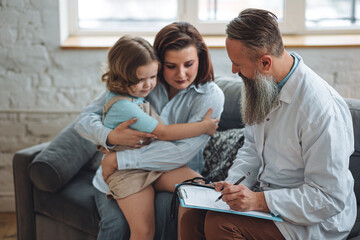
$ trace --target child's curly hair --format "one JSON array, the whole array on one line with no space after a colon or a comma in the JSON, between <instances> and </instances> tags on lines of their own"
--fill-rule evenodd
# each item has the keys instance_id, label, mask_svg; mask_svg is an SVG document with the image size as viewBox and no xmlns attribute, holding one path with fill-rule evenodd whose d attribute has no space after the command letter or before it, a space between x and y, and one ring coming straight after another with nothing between
<instances>
[{"instance_id":1,"label":"child's curly hair","mask_svg":"<svg viewBox=\"0 0 360 240\"><path fill-rule=\"evenodd\" d=\"M106 83L107 89L117 94L128 94L127 88L140 82L137 76L136 72L137 68L141 66L146 65L154 61L160 63L154 50L148 41L140 37L132 37L127 35L120 38L109 51L108 56L108 64L106 72L102 76L102 81Z\"/></svg>"}]
</instances>

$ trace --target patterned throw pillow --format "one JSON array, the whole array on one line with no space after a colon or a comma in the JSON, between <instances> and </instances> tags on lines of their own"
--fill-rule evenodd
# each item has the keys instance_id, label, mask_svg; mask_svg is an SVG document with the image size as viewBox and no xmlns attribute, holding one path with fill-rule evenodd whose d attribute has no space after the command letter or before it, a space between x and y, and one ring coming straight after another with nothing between
<instances>
[{"instance_id":1,"label":"patterned throw pillow","mask_svg":"<svg viewBox=\"0 0 360 240\"><path fill-rule=\"evenodd\" d=\"M212 181L220 181L224 180L227 176L228 169L231 167L232 163L236 156L238 149L241 148L244 142L244 128L236 128L223 131L217 131L211 138L206 146L204 150L204 154L205 166L202 175L206 177Z\"/></svg>"}]
</instances>

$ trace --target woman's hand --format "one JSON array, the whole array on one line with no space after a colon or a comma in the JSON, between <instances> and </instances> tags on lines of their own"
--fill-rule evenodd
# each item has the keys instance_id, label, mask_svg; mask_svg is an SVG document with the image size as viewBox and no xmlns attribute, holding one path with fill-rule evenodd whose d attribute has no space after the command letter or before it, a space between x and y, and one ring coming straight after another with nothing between
<instances>
[{"instance_id":1,"label":"woman's hand","mask_svg":"<svg viewBox=\"0 0 360 240\"><path fill-rule=\"evenodd\" d=\"M254 192L249 189L244 185L234 185L230 183L224 182L216 182L215 185L215 191L221 191L222 196L223 194L222 200L228 204L231 209L238 211L253 211L270 212L265 200L264 193L262 192Z\"/></svg>"},{"instance_id":2,"label":"woman's hand","mask_svg":"<svg viewBox=\"0 0 360 240\"><path fill-rule=\"evenodd\" d=\"M213 110L214 109L210 108L205 115L202 120L202 121L206 126L206 130L207 128L206 134L210 135L211 137L214 134L218 127L218 122L219 124L220 119L217 118L213 119L211 117Z\"/></svg>"},{"instance_id":3,"label":"woman's hand","mask_svg":"<svg viewBox=\"0 0 360 240\"><path fill-rule=\"evenodd\" d=\"M107 139L107 144L116 145L128 146L138 148L144 145L149 144L152 140L157 138L156 135L150 133L146 133L131 129L129 126L137 121L137 118L133 118L120 124L109 133Z\"/></svg>"},{"instance_id":4,"label":"woman's hand","mask_svg":"<svg viewBox=\"0 0 360 240\"><path fill-rule=\"evenodd\" d=\"M102 172L103 177L105 182L106 182L108 177L116 170L118 166L117 163L116 152L112 152L114 151L111 152L105 155L101 162Z\"/></svg>"}]
</instances>

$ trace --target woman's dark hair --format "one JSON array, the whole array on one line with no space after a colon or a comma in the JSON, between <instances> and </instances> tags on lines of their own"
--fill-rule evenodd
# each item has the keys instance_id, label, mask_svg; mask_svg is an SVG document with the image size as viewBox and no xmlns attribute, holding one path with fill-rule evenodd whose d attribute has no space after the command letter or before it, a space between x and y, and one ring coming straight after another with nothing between
<instances>
[{"instance_id":1,"label":"woman's dark hair","mask_svg":"<svg viewBox=\"0 0 360 240\"><path fill-rule=\"evenodd\" d=\"M249 8L244 10L240 12L239 16L233 19L227 26L226 32L229 38L239 40L249 49L249 53L254 59L258 58L262 55L267 54L273 55L279 58L284 52L284 47L280 31L279 29L276 15L266 10Z\"/></svg>"},{"instance_id":2,"label":"woman's dark hair","mask_svg":"<svg viewBox=\"0 0 360 240\"><path fill-rule=\"evenodd\" d=\"M159 73L159 79L165 86L169 86L168 85L164 78L163 73L164 58L166 51L171 50L181 50L190 46L195 46L198 55L199 61L199 66L197 76L193 83L196 85L210 81L214 81L214 77L213 68L208 49L201 35L194 26L188 23L184 22L175 22L166 26L158 32L155 38L153 46L161 63L161 67Z\"/></svg>"}]
</instances>

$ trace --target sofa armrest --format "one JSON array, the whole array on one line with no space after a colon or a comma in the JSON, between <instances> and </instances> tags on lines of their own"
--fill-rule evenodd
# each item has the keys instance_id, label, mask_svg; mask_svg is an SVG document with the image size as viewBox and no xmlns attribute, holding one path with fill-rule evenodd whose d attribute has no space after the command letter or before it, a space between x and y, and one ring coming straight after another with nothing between
<instances>
[{"instance_id":1,"label":"sofa armrest","mask_svg":"<svg viewBox=\"0 0 360 240\"><path fill-rule=\"evenodd\" d=\"M30 179L36 188L43 191L54 193L56 192L68 183L94 156L98 156L95 144L79 135L74 128L75 121L73 121L56 136L47 147L36 156L29 166L28 170Z\"/></svg>"},{"instance_id":2,"label":"sofa armrest","mask_svg":"<svg viewBox=\"0 0 360 240\"><path fill-rule=\"evenodd\" d=\"M16 209L17 231L18 240L35 240L36 238L35 216L34 212L33 195L33 185L29 177L28 168L29 165L40 151L49 145L49 142L37 145L16 152L13 158L13 173L14 181L15 199Z\"/></svg>"},{"instance_id":3,"label":"sofa armrest","mask_svg":"<svg viewBox=\"0 0 360 240\"><path fill-rule=\"evenodd\" d=\"M360 236L357 236L353 238L348 238L348 240L360 240Z\"/></svg>"}]
</instances>

